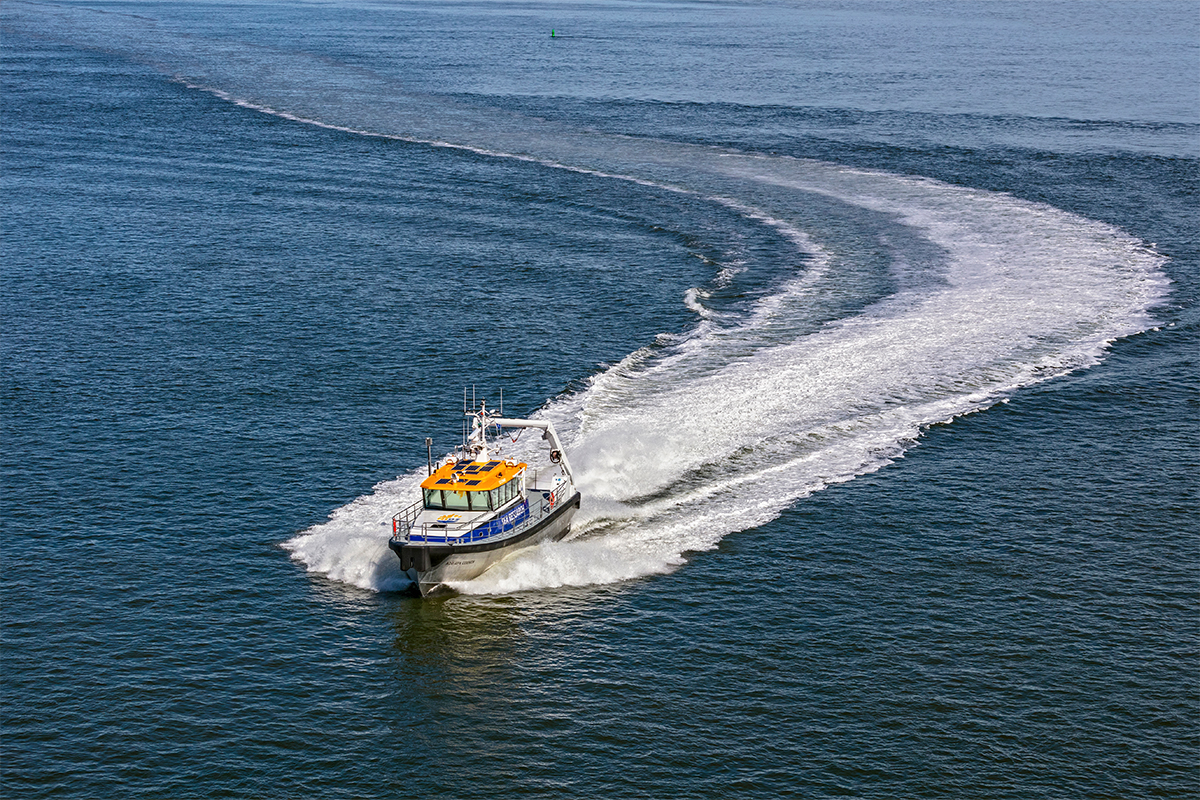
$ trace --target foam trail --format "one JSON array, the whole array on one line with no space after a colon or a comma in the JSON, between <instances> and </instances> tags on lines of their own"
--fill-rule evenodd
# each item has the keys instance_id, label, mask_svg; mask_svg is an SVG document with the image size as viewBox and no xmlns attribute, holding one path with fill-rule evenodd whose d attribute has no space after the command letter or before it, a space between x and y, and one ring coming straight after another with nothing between
<instances>
[{"instance_id":1,"label":"foam trail","mask_svg":"<svg viewBox=\"0 0 1200 800\"><path fill-rule=\"evenodd\" d=\"M521 553L460 589L470 592L501 592L568 584L602 583L661 573L732 532L763 523L814 490L879 468L900 455L925 426L993 404L1015 389L1098 361L1110 341L1152 326L1149 311L1167 292L1159 256L1113 227L1001 194L821 163L587 131L414 91L397 78L315 54L238 42L236 32L209 30L208 38L165 22L71 6L9 3L4 23L12 29L121 54L245 108L349 133L469 150L705 199L789 239L795 247L795 277L778 283L749 310L715 312L710 293L754 265L727 264L708 286L680 293L698 317L690 331L668 332L597 377L584 392L558 399L544 410L568 437L585 497L575 539ZM403 580L386 545L390 516L416 496L417 474L386 482L285 544L297 560L334 579L377 590L398 588ZM916 239L929 249L900 244L890 258L897 288L862 306L842 305L845 286L863 277L856 254ZM841 223L874 225L849 249L820 227L821 216L850 208Z\"/></svg>"},{"instance_id":2,"label":"foam trail","mask_svg":"<svg viewBox=\"0 0 1200 800\"><path fill-rule=\"evenodd\" d=\"M1168 291L1160 256L1117 229L1043 205L932 181L777 159L743 159L729 170L752 180L831 195L898 216L949 253L946 285L933 291L900 293L816 333L767 344L749 358L729 359L715 372L702 370L702 362L721 361L722 343L714 336L691 357L602 376L587 393L563 401L580 422L573 449L588 504L578 521L582 530L602 522L600 537L535 549L460 589L471 592L499 592L658 573L681 563L686 553L711 548L727 534L766 522L800 498L827 485L880 468L902 454L924 427L990 406L1015 389L1097 362L1114 339L1144 330L1153 323L1149 311ZM657 370L669 370L670 391L643 392L640 386ZM751 315L744 324L770 338L761 315Z\"/></svg>"},{"instance_id":3,"label":"foam trail","mask_svg":"<svg viewBox=\"0 0 1200 800\"><path fill-rule=\"evenodd\" d=\"M993 404L1015 389L1097 362L1111 341L1151 326L1149 310L1167 292L1159 256L1111 226L1010 196L909 178L786 159L726 159L725 171L742 179L828 195L894 216L948 253L944 283L901 292L815 331L781 334L772 318L829 271L828 259L818 251L811 267L731 326L717 327L705 320L661 352L641 351L595 377L587 390L552 403L545 411L571 437L572 456L585 499L573 539L523 551L458 589L467 593L500 593L557 586L605 583L666 572L685 562L686 553L712 548L729 533L766 523L804 495L877 469L898 458L925 427ZM292 542L296 557L340 580L384 589L368 568L351 567L372 549L346 525L367 507L379 518L360 521L376 527L400 504L388 484ZM310 560L313 547L326 555L326 562ZM747 356L745 342L758 344Z\"/></svg>"}]
</instances>

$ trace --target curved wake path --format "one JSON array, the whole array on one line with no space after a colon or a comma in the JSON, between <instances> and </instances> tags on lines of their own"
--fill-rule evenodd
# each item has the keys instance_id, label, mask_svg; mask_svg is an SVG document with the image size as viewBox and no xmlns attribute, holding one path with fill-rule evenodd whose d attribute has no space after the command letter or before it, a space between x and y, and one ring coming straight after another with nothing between
<instances>
[{"instance_id":1,"label":"curved wake path","mask_svg":"<svg viewBox=\"0 0 1200 800\"><path fill-rule=\"evenodd\" d=\"M837 282L823 253L806 253L812 265L730 327L701 323L661 353L641 352L594 378L588 390L553 403L546 411L569 436L585 502L572 539L520 553L458 589L467 593L500 593L556 586L607 583L669 571L685 561L685 553L713 548L726 535L765 523L814 490L879 469L901 455L925 427L990 406L1015 389L1097 363L1112 340L1144 330L1153 323L1148 310L1167 293L1159 256L1119 230L1054 208L999 194L932 181L781 158L722 154L718 170L727 177L828 196L891 216L947 253L941 282L901 290L855 314L809 331L793 332L779 321L822 280ZM406 583L385 545L390 514L415 494L420 475L387 482L286 544L296 559L334 579L373 589L397 588Z\"/></svg>"},{"instance_id":2,"label":"curved wake path","mask_svg":"<svg viewBox=\"0 0 1200 800\"><path fill-rule=\"evenodd\" d=\"M671 335L593 378L588 390L556 400L546 410L569 441L584 500L572 539L520 553L459 590L475 593L606 583L668 571L732 533L762 524L813 491L878 469L901 455L925 427L993 405L1015 389L1096 363L1112 341L1152 326L1151 310L1168 292L1161 256L1112 226L1002 194L822 163L597 133L411 91L395 79L321 56L198 36L145 18L72 7L16 3L6 11L5 25L148 63L179 81L256 111L353 133L465 149L701 197L741 214L749 225L768 225L796 247L793 276L778 282L748 310L718 313L706 299L729 275L714 275L712 287L691 287L682 300L699 315L692 330ZM333 579L377 591L408 585L387 545L391 515L416 497L420 473L385 482L284 544L295 559ZM856 261L867 252L887 252L890 286L859 293L862 303L844 303L866 273ZM844 214L823 229L825 214Z\"/></svg>"}]
</instances>

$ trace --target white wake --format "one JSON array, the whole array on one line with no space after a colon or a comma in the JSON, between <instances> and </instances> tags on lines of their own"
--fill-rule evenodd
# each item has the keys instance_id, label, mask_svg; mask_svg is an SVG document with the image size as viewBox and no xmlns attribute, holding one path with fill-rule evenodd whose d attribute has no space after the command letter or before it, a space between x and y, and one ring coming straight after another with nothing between
<instances>
[{"instance_id":1,"label":"white wake","mask_svg":"<svg viewBox=\"0 0 1200 800\"><path fill-rule=\"evenodd\" d=\"M1017 388L1096 363L1113 340L1150 327L1150 310L1168 291L1160 256L1118 229L1053 208L986 191L808 161L726 155L719 161L721 174L743 181L813 192L893 216L948 254L944 281L935 287L903 291L814 332L779 337L778 318L808 291L829 260L799 232L793 238L809 266L732 327L700 323L662 353L640 352L595 377L587 390L552 403L545 411L567 435L584 502L571 539L525 550L457 589L466 593L501 593L566 585L602 584L666 572L685 563L687 553L713 548L725 536L769 521L795 502L822 487L879 469L901 455L926 426L992 405ZM386 590L404 583L386 546L390 515L416 495L418 475L382 484L285 545L310 569L358 586ZM778 219L748 206L740 210L752 219L779 225Z\"/></svg>"},{"instance_id":2,"label":"white wake","mask_svg":"<svg viewBox=\"0 0 1200 800\"><path fill-rule=\"evenodd\" d=\"M123 55L246 108L336 130L464 149L705 197L783 235L796 245L796 274L748 313L733 320L709 313L704 287L694 287L681 298L699 317L692 330L660 336L669 345L645 349L596 377L587 390L555 401L545 410L568 437L584 498L574 539L523 552L460 589L466 592L491 592L612 582L669 571L731 533L764 523L813 490L875 470L899 456L926 426L989 406L1017 388L1096 363L1113 340L1151 327L1150 311L1168 292L1160 256L1119 230L1060 210L996 193L827 164L586 131L415 91L360 59L344 64L322 55L239 42L236 32L214 31L211 39L161 20L57 4L20 4L6 9L6 26ZM794 323L838 287L840 253L826 252L794 212L811 193L890 217L947 255L934 284L900 289L886 299L823 327ZM377 590L400 588L406 582L386 545L392 514L416 498L419 472L383 483L285 544L297 561L338 581Z\"/></svg>"}]
</instances>

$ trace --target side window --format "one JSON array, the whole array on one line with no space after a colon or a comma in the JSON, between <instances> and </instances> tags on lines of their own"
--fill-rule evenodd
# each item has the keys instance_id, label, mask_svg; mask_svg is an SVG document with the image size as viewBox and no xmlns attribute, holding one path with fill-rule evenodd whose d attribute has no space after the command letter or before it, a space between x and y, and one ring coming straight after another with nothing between
<instances>
[{"instance_id":1,"label":"side window","mask_svg":"<svg viewBox=\"0 0 1200 800\"><path fill-rule=\"evenodd\" d=\"M443 508L442 491L434 489L424 489L424 507L428 509L439 509Z\"/></svg>"}]
</instances>

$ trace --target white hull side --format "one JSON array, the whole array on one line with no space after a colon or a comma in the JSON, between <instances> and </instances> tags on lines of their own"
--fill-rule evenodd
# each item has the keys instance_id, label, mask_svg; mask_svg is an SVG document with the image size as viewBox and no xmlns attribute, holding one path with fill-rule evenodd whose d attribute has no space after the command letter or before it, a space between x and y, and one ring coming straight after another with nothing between
<instances>
[{"instance_id":1,"label":"white hull side","mask_svg":"<svg viewBox=\"0 0 1200 800\"><path fill-rule=\"evenodd\" d=\"M544 541L561 539L569 530L571 521L577 509L571 506L547 524L545 528L534 535L516 542L508 546L480 552L456 552L433 569L426 571L411 569L407 572L414 580L422 596L427 597L454 592L446 583L467 581L476 578L490 567L517 551Z\"/></svg>"}]
</instances>

